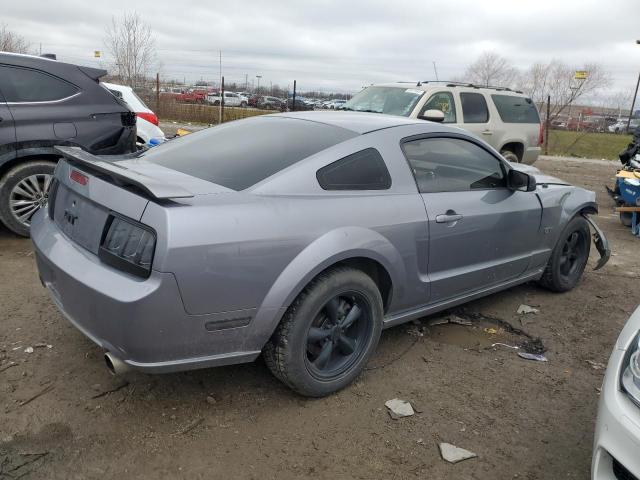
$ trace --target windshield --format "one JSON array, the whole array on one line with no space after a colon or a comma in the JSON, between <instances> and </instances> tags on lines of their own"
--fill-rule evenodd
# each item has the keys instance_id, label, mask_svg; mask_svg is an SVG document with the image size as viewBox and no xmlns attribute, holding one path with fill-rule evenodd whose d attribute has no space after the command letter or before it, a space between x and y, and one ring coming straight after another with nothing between
<instances>
[{"instance_id":1,"label":"windshield","mask_svg":"<svg viewBox=\"0 0 640 480\"><path fill-rule=\"evenodd\" d=\"M391 87L372 86L363 90L357 94L344 105L344 110L362 111L404 116L409 116L415 106L424 93L424 91L418 89Z\"/></svg>"}]
</instances>

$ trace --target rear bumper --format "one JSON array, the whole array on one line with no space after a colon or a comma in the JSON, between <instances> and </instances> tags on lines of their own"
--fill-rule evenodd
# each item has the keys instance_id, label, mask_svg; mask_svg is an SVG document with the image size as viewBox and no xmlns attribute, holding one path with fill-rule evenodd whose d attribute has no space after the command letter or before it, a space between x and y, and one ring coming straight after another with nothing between
<instances>
[{"instance_id":1,"label":"rear bumper","mask_svg":"<svg viewBox=\"0 0 640 480\"><path fill-rule=\"evenodd\" d=\"M185 370L253 361L261 351L245 351L246 336L253 328L251 324L241 327L228 327L229 319L254 317L254 311L229 312L203 315L190 315L185 312L176 280L173 274L154 271L148 279L141 280L102 264L97 257L69 240L41 210L33 219L31 233L40 279L59 309L69 321L94 342L134 369L155 373Z\"/></svg>"},{"instance_id":2,"label":"rear bumper","mask_svg":"<svg viewBox=\"0 0 640 480\"><path fill-rule=\"evenodd\" d=\"M525 164L531 165L535 163L541 153L541 147L527 147L523 153L523 157L521 162Z\"/></svg>"}]
</instances>

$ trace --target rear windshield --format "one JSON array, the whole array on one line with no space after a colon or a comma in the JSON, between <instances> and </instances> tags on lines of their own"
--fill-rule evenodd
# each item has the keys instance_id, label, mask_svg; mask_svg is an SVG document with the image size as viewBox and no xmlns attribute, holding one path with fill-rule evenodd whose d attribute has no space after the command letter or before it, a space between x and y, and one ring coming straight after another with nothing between
<instances>
[{"instance_id":1,"label":"rear windshield","mask_svg":"<svg viewBox=\"0 0 640 480\"><path fill-rule=\"evenodd\" d=\"M503 122L508 123L533 123L540 124L540 119L537 110L532 100L528 98L508 95L499 95L495 94L491 96Z\"/></svg>"},{"instance_id":2,"label":"rear windshield","mask_svg":"<svg viewBox=\"0 0 640 480\"><path fill-rule=\"evenodd\" d=\"M235 190L243 190L296 163L318 152L358 135L350 130L320 123L283 117L259 117L224 124L173 140L145 152L140 157L150 162Z\"/></svg>"}]
</instances>

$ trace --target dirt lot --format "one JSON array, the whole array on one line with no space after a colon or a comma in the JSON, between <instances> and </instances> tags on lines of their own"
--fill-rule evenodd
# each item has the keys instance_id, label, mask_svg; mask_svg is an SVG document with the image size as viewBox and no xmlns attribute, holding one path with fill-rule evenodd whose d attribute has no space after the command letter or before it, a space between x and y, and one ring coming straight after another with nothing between
<instances>
[{"instance_id":1,"label":"dirt lot","mask_svg":"<svg viewBox=\"0 0 640 480\"><path fill-rule=\"evenodd\" d=\"M611 180L615 163L540 160L539 168L597 191L602 209L598 220L612 243L614 257L601 272L588 271L578 288L567 294L553 294L532 285L518 287L466 305L466 313L496 317L541 338L548 349L548 364L523 360L507 347L490 348L491 343L518 341L497 324L475 318L473 326L448 325L428 326L433 317L385 331L377 354L357 383L330 398L311 400L294 395L271 376L261 360L253 364L161 376L132 375L127 381L111 377L104 366L100 349L78 332L57 311L38 281L29 241L0 232L0 478L230 478L247 479L330 478L571 479L588 479L594 422L603 372L588 362L605 363L621 327L639 300L640 244L619 222L603 186ZM446 441L476 452L479 457L452 466L440 459L437 442ZM410 417L392 421L383 403L395 397L411 401L419 412ZM520 303L536 306L541 312L520 317L515 313Z\"/></svg>"}]
</instances>

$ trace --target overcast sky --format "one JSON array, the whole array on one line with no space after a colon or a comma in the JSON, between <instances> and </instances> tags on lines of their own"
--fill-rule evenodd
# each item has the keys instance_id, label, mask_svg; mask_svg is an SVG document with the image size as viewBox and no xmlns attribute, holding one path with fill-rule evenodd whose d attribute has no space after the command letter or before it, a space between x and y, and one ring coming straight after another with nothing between
<instances>
[{"instance_id":1,"label":"overcast sky","mask_svg":"<svg viewBox=\"0 0 640 480\"><path fill-rule=\"evenodd\" d=\"M634 43L640 36L640 0L495 0L347 1L314 0L268 1L264 0L212 2L204 0L111 0L103 2L80 0L3 0L0 21L26 38L36 51L55 52L60 60L89 65L99 65L93 57L93 50L104 50L104 30L112 16L134 10L142 14L155 33L159 68L163 78L218 80L218 51L222 50L222 70L227 82L244 82L246 73L250 82L262 74L261 86L271 82L286 86L296 78L300 89L358 91L363 85L381 81L431 79L435 76L432 62L436 62L439 79L459 78L467 67L482 51L493 51L509 59L516 67L525 68L532 63L557 58L579 67L586 62L600 62L612 75L614 90L633 90L640 67L640 46ZM110 61L106 52L101 65L107 67Z\"/></svg>"}]
</instances>

